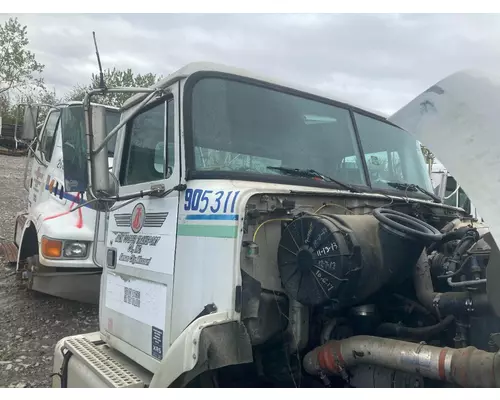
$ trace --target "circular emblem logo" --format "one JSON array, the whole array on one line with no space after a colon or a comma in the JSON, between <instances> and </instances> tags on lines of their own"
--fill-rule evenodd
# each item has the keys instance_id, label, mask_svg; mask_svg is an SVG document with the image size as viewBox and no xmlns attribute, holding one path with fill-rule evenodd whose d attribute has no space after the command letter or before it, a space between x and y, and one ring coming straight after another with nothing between
<instances>
[{"instance_id":1,"label":"circular emblem logo","mask_svg":"<svg viewBox=\"0 0 500 400\"><path fill-rule=\"evenodd\" d=\"M138 203L134 208L132 212L131 219L131 228L134 233L138 233L142 228L144 223L145 217L145 208L143 204L142 203Z\"/></svg>"}]
</instances>

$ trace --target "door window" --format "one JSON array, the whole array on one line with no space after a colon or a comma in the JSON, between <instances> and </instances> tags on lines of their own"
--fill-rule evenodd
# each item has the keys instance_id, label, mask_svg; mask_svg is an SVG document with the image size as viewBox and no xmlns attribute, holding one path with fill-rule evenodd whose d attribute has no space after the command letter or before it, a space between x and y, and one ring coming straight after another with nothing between
<instances>
[{"instance_id":1,"label":"door window","mask_svg":"<svg viewBox=\"0 0 500 400\"><path fill-rule=\"evenodd\" d=\"M128 155L124 160L121 177L121 185L131 185L160 180L169 177L172 172L174 164L175 153L174 148L174 104L172 99L152 105L147 108L130 122L127 127L127 137L125 143L126 151L123 153ZM168 145L164 146L166 137Z\"/></svg>"},{"instance_id":2,"label":"door window","mask_svg":"<svg viewBox=\"0 0 500 400\"><path fill-rule=\"evenodd\" d=\"M40 145L40 151L43 155L45 160L50 163L52 154L54 147L56 136L56 132L58 128L59 124L60 116L60 111L52 111L49 115L43 131L42 133Z\"/></svg>"}]
</instances>

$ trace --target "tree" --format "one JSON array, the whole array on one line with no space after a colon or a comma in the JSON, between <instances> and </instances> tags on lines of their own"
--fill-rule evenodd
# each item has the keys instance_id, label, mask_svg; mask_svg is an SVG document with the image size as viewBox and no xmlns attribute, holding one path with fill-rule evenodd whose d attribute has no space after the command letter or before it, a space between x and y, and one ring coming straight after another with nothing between
<instances>
[{"instance_id":1,"label":"tree","mask_svg":"<svg viewBox=\"0 0 500 400\"><path fill-rule=\"evenodd\" d=\"M148 73L143 75L139 74L134 74L130 68L125 70L118 70L114 67L112 70L108 69L104 71L104 80L107 87L148 87L158 82L162 77L152 73ZM99 74L92 74L90 84L86 86L78 85L74 87L66 97L66 101L82 101L85 95L88 91L99 87ZM119 107L129 98L134 95L131 93L110 93L103 96L97 96L93 97L92 101L102 103L108 105Z\"/></svg>"},{"instance_id":2,"label":"tree","mask_svg":"<svg viewBox=\"0 0 500 400\"><path fill-rule=\"evenodd\" d=\"M43 87L43 78L35 75L43 73L44 65L36 61L35 54L27 49L29 42L27 31L27 26L22 26L16 18L9 18L0 29L0 95L12 89L19 89L29 86Z\"/></svg>"}]
</instances>

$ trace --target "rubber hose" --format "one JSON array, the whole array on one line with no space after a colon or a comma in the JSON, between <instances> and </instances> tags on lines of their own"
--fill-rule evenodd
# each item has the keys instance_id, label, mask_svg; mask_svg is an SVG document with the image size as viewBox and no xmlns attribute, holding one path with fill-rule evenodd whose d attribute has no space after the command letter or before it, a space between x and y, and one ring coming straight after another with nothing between
<instances>
[{"instance_id":1,"label":"rubber hose","mask_svg":"<svg viewBox=\"0 0 500 400\"><path fill-rule=\"evenodd\" d=\"M377 329L376 334L382 336L390 336L399 338L420 339L426 339L432 337L446 329L451 323L454 319L453 315L449 315L437 324L429 326L416 328L408 327L393 323L384 323L380 325Z\"/></svg>"},{"instance_id":2,"label":"rubber hose","mask_svg":"<svg viewBox=\"0 0 500 400\"><path fill-rule=\"evenodd\" d=\"M456 230L444 233L443 237L440 241L432 243L429 247L428 249L429 255L433 251L441 246L446 243L453 240L461 240L466 234L469 230L470 228L466 226L467 227L462 227Z\"/></svg>"}]
</instances>

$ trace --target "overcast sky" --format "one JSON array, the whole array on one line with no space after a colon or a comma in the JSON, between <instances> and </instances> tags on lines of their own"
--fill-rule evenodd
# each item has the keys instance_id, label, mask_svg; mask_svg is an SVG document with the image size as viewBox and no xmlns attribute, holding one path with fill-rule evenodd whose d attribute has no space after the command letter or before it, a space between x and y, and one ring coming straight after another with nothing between
<instances>
[{"instance_id":1,"label":"overcast sky","mask_svg":"<svg viewBox=\"0 0 500 400\"><path fill-rule=\"evenodd\" d=\"M47 14L33 15L18 15L20 22L27 25L31 48L36 54L38 60L46 65L44 74L47 85L61 96L77 83L88 84L91 73L97 71L91 31L96 31L104 68L130 68L139 73L153 72L165 76L187 63L194 61L208 61L219 62L248 69L287 81L300 81L302 85L325 91L333 96L387 113L392 113L430 85L446 75L462 68L496 69L500 64L500 15L462 14L451 15L443 14L315 14L125 14L121 15L89 14ZM2 23L10 16L3 13L0 17Z\"/></svg>"}]
</instances>

